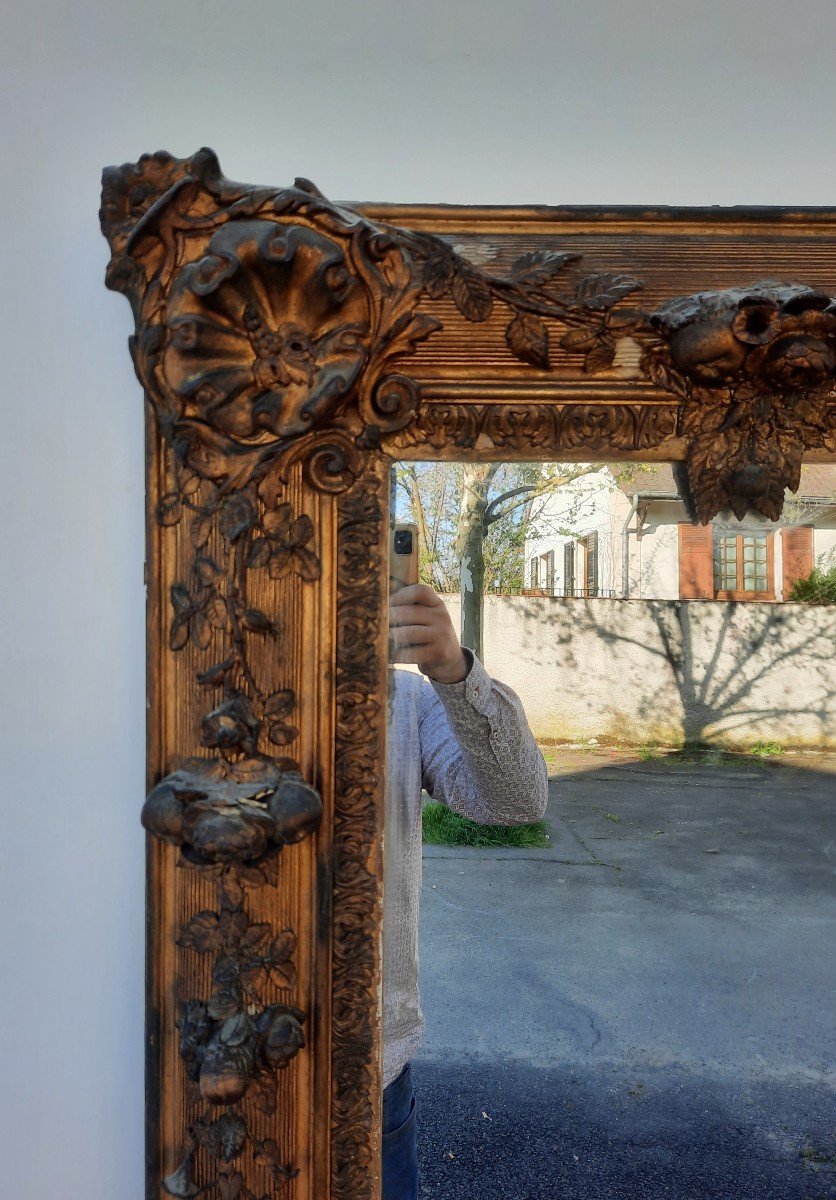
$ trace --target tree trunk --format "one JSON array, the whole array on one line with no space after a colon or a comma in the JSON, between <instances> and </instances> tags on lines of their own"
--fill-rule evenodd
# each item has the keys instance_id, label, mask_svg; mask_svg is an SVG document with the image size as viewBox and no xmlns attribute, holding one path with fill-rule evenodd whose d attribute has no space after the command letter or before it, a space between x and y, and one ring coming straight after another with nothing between
<instances>
[{"instance_id":1,"label":"tree trunk","mask_svg":"<svg viewBox=\"0 0 836 1200\"><path fill-rule=\"evenodd\" d=\"M465 465L463 479L458 533L456 549L460 562L461 621L460 638L462 646L469 649L481 660L483 648L482 626L483 621L484 563L484 517L489 489L499 464L470 463Z\"/></svg>"}]
</instances>

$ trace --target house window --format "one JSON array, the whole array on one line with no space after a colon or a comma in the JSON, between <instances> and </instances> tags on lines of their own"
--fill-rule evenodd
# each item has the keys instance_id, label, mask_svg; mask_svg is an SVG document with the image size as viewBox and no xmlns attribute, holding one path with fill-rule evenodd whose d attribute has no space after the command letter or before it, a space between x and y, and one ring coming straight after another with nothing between
<instances>
[{"instance_id":1,"label":"house window","mask_svg":"<svg viewBox=\"0 0 836 1200\"><path fill-rule=\"evenodd\" d=\"M539 559L535 556L530 561L530 588L537 589L539 585Z\"/></svg>"},{"instance_id":2,"label":"house window","mask_svg":"<svg viewBox=\"0 0 836 1200\"><path fill-rule=\"evenodd\" d=\"M715 531L713 543L714 593L717 599L774 599L773 538L771 534L742 533L731 533Z\"/></svg>"},{"instance_id":3,"label":"house window","mask_svg":"<svg viewBox=\"0 0 836 1200\"><path fill-rule=\"evenodd\" d=\"M543 565L544 581L544 588L552 595L554 591L554 551L550 551L540 557Z\"/></svg>"},{"instance_id":4,"label":"house window","mask_svg":"<svg viewBox=\"0 0 836 1200\"><path fill-rule=\"evenodd\" d=\"M564 544L564 594L570 597L574 595L575 585L575 545L573 541L569 541Z\"/></svg>"},{"instance_id":5,"label":"house window","mask_svg":"<svg viewBox=\"0 0 836 1200\"><path fill-rule=\"evenodd\" d=\"M587 597L596 597L598 593L598 533L594 532L581 539L580 544L583 548L584 554L584 582L583 595Z\"/></svg>"}]
</instances>

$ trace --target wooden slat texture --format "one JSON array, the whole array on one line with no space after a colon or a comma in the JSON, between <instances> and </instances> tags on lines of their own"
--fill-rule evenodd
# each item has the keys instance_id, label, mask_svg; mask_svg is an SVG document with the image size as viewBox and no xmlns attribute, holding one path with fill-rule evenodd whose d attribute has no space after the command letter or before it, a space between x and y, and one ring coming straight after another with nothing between
<instances>
[{"instance_id":1,"label":"wooden slat texture","mask_svg":"<svg viewBox=\"0 0 836 1200\"><path fill-rule=\"evenodd\" d=\"M813 528L809 526L795 526L781 529L782 554L783 598L788 599L793 586L796 581L809 575L814 565L813 542Z\"/></svg>"},{"instance_id":2,"label":"wooden slat texture","mask_svg":"<svg viewBox=\"0 0 836 1200\"><path fill-rule=\"evenodd\" d=\"M697 527L686 524L679 524L678 531L680 597L684 599L712 599L714 594L713 589L713 535L711 526Z\"/></svg>"}]
</instances>

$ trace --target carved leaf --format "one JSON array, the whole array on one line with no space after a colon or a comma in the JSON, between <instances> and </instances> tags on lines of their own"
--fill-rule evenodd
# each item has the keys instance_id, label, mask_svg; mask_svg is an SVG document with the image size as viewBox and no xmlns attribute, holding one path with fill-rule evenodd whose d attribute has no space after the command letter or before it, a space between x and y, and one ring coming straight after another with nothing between
<instances>
[{"instance_id":1,"label":"carved leaf","mask_svg":"<svg viewBox=\"0 0 836 1200\"><path fill-rule=\"evenodd\" d=\"M276 624L268 618L264 612L255 608L248 608L243 615L243 622L247 629L253 632L261 633L274 638L278 637L278 628Z\"/></svg>"},{"instance_id":2,"label":"carved leaf","mask_svg":"<svg viewBox=\"0 0 836 1200\"><path fill-rule=\"evenodd\" d=\"M223 631L227 629L229 624L229 617L227 606L222 597L216 596L210 600L205 609L207 619L210 626L214 629Z\"/></svg>"},{"instance_id":3,"label":"carved leaf","mask_svg":"<svg viewBox=\"0 0 836 1200\"><path fill-rule=\"evenodd\" d=\"M624 335L635 330L644 324L645 317L643 312L639 309L623 307L615 311L610 311L607 316L607 327L612 331Z\"/></svg>"},{"instance_id":4,"label":"carved leaf","mask_svg":"<svg viewBox=\"0 0 836 1200\"><path fill-rule=\"evenodd\" d=\"M290 539L293 544L298 547L310 541L314 533L314 527L311 517L307 514L302 514L293 521L290 531Z\"/></svg>"},{"instance_id":5,"label":"carved leaf","mask_svg":"<svg viewBox=\"0 0 836 1200\"><path fill-rule=\"evenodd\" d=\"M569 264L580 259L579 255L570 253L543 251L538 251L523 255L513 263L510 273L512 280L534 286L540 285L551 280Z\"/></svg>"},{"instance_id":6,"label":"carved leaf","mask_svg":"<svg viewBox=\"0 0 836 1200\"><path fill-rule=\"evenodd\" d=\"M192 542L196 547L201 548L205 545L211 533L214 513L201 511L192 519L190 532Z\"/></svg>"},{"instance_id":7,"label":"carved leaf","mask_svg":"<svg viewBox=\"0 0 836 1200\"><path fill-rule=\"evenodd\" d=\"M266 957L272 976L279 986L294 987L296 982L296 970L290 958L296 949L296 939L291 931L285 931L272 942Z\"/></svg>"},{"instance_id":8,"label":"carved leaf","mask_svg":"<svg viewBox=\"0 0 836 1200\"><path fill-rule=\"evenodd\" d=\"M201 649L206 649L211 641L212 629L204 611L200 611L193 617L192 627L195 643Z\"/></svg>"},{"instance_id":9,"label":"carved leaf","mask_svg":"<svg viewBox=\"0 0 836 1200\"><path fill-rule=\"evenodd\" d=\"M599 336L599 330L595 329L591 331L586 328L569 330L560 340L561 347L569 351L585 351L591 349L597 344Z\"/></svg>"},{"instance_id":10,"label":"carved leaf","mask_svg":"<svg viewBox=\"0 0 836 1200\"><path fill-rule=\"evenodd\" d=\"M243 902L244 894L244 889L235 868L230 868L221 875L221 889L223 897L226 901L232 905L238 905Z\"/></svg>"},{"instance_id":11,"label":"carved leaf","mask_svg":"<svg viewBox=\"0 0 836 1200\"><path fill-rule=\"evenodd\" d=\"M159 525L168 527L178 524L182 517L182 504L180 495L176 492L168 492L158 501L156 509L156 520Z\"/></svg>"},{"instance_id":12,"label":"carved leaf","mask_svg":"<svg viewBox=\"0 0 836 1200\"><path fill-rule=\"evenodd\" d=\"M452 254L441 252L428 257L424 265L424 287L429 297L433 299L438 299L445 295L450 287L454 272L454 261Z\"/></svg>"},{"instance_id":13,"label":"carved leaf","mask_svg":"<svg viewBox=\"0 0 836 1200\"><path fill-rule=\"evenodd\" d=\"M265 984L267 977L266 969L260 960L251 960L241 966L240 973L242 981L245 987L251 991L256 992L260 990Z\"/></svg>"},{"instance_id":14,"label":"carved leaf","mask_svg":"<svg viewBox=\"0 0 836 1200\"><path fill-rule=\"evenodd\" d=\"M177 583L170 586L170 595L172 604L176 612L181 613L186 612L190 612L192 608L192 598L186 586L180 583Z\"/></svg>"},{"instance_id":15,"label":"carved leaf","mask_svg":"<svg viewBox=\"0 0 836 1200\"><path fill-rule=\"evenodd\" d=\"M260 568L266 565L270 558L271 548L269 541L261 536L253 539L248 549L246 560L247 567Z\"/></svg>"},{"instance_id":16,"label":"carved leaf","mask_svg":"<svg viewBox=\"0 0 836 1200\"><path fill-rule=\"evenodd\" d=\"M181 1200L190 1200L199 1195L201 1190L196 1184L192 1175L192 1159L189 1155L176 1171L163 1179L162 1186L168 1194Z\"/></svg>"},{"instance_id":17,"label":"carved leaf","mask_svg":"<svg viewBox=\"0 0 836 1200\"><path fill-rule=\"evenodd\" d=\"M260 953L270 936L272 931L270 924L265 923L252 924L241 939L241 948L244 953Z\"/></svg>"},{"instance_id":18,"label":"carved leaf","mask_svg":"<svg viewBox=\"0 0 836 1200\"><path fill-rule=\"evenodd\" d=\"M265 885L270 881L269 872L277 862L277 860L270 860L261 866L256 867L239 864L238 869L238 875L240 879L246 886L255 887L260 887Z\"/></svg>"},{"instance_id":19,"label":"carved leaf","mask_svg":"<svg viewBox=\"0 0 836 1200\"><path fill-rule=\"evenodd\" d=\"M602 372L611 367L615 359L616 347L613 342L601 340L585 355L584 368L585 373L594 374Z\"/></svg>"},{"instance_id":20,"label":"carved leaf","mask_svg":"<svg viewBox=\"0 0 836 1200\"><path fill-rule=\"evenodd\" d=\"M193 568L194 575L199 585L203 587L211 586L215 580L223 574L222 568L210 557L206 555L200 555L196 557Z\"/></svg>"},{"instance_id":21,"label":"carved leaf","mask_svg":"<svg viewBox=\"0 0 836 1200\"><path fill-rule=\"evenodd\" d=\"M425 340L434 332L442 327L441 322L427 314L419 313L414 315L407 325L393 336L387 348L387 356L397 353L409 354L414 352L420 342Z\"/></svg>"},{"instance_id":22,"label":"carved leaf","mask_svg":"<svg viewBox=\"0 0 836 1200\"><path fill-rule=\"evenodd\" d=\"M269 694L264 703L264 716L277 718L288 714L293 708L296 702L294 693L292 689L282 689Z\"/></svg>"},{"instance_id":23,"label":"carved leaf","mask_svg":"<svg viewBox=\"0 0 836 1200\"><path fill-rule=\"evenodd\" d=\"M297 942L295 934L290 930L284 930L281 934L276 937L271 944L268 954L268 957L271 964L280 963L290 958L295 951Z\"/></svg>"},{"instance_id":24,"label":"carved leaf","mask_svg":"<svg viewBox=\"0 0 836 1200\"><path fill-rule=\"evenodd\" d=\"M239 1155L245 1143L247 1128L246 1122L240 1115L233 1113L226 1113L213 1122L211 1128L215 1145L215 1156L226 1162L231 1162Z\"/></svg>"},{"instance_id":25,"label":"carved leaf","mask_svg":"<svg viewBox=\"0 0 836 1200\"><path fill-rule=\"evenodd\" d=\"M268 1138L261 1142L256 1142L257 1149L254 1157L257 1165L263 1166L270 1170L276 1183L280 1183L296 1176L299 1172L283 1165L279 1148L275 1140Z\"/></svg>"},{"instance_id":26,"label":"carved leaf","mask_svg":"<svg viewBox=\"0 0 836 1200\"><path fill-rule=\"evenodd\" d=\"M291 525L293 508L290 503L285 502L277 505L266 512L263 517L263 527L271 534L277 537L283 542L287 539L287 535ZM265 497L265 504L268 498Z\"/></svg>"},{"instance_id":27,"label":"carved leaf","mask_svg":"<svg viewBox=\"0 0 836 1200\"><path fill-rule=\"evenodd\" d=\"M241 1012L233 1015L224 1022L220 1032L220 1041L225 1045L233 1047L245 1045L253 1035L254 1030L252 1021L246 1013Z\"/></svg>"},{"instance_id":28,"label":"carved leaf","mask_svg":"<svg viewBox=\"0 0 836 1200\"><path fill-rule=\"evenodd\" d=\"M602 273L588 275L578 282L575 299L584 307L591 310L605 310L611 308L622 298L642 288L641 281L626 275Z\"/></svg>"},{"instance_id":29,"label":"carved leaf","mask_svg":"<svg viewBox=\"0 0 836 1200\"><path fill-rule=\"evenodd\" d=\"M298 572L301 578L307 582L313 582L320 578L321 572L321 564L317 555L303 547L298 547L295 552L295 557L298 564Z\"/></svg>"},{"instance_id":30,"label":"carved leaf","mask_svg":"<svg viewBox=\"0 0 836 1200\"><path fill-rule=\"evenodd\" d=\"M231 908L224 907L220 915L219 925L224 942L229 947L234 947L239 940L246 932L250 925L250 919L247 913L239 907Z\"/></svg>"},{"instance_id":31,"label":"carved leaf","mask_svg":"<svg viewBox=\"0 0 836 1200\"><path fill-rule=\"evenodd\" d=\"M214 952L220 949L222 940L218 916L214 911L204 910L194 915L189 921L182 926L177 941L178 946L192 949L200 953Z\"/></svg>"},{"instance_id":32,"label":"carved leaf","mask_svg":"<svg viewBox=\"0 0 836 1200\"><path fill-rule=\"evenodd\" d=\"M214 1020L226 1020L235 1015L240 1009L242 1002L242 994L237 985L217 988L212 994L207 1005L207 1011Z\"/></svg>"},{"instance_id":33,"label":"carved leaf","mask_svg":"<svg viewBox=\"0 0 836 1200\"><path fill-rule=\"evenodd\" d=\"M190 496L194 495L200 488L202 480L199 474L187 468L182 471L179 481L180 490L183 495Z\"/></svg>"},{"instance_id":34,"label":"carved leaf","mask_svg":"<svg viewBox=\"0 0 836 1200\"><path fill-rule=\"evenodd\" d=\"M246 496L241 494L233 494L225 503L221 511L220 526L222 534L228 541L233 542L255 525L257 518L254 506Z\"/></svg>"},{"instance_id":35,"label":"carved leaf","mask_svg":"<svg viewBox=\"0 0 836 1200\"><path fill-rule=\"evenodd\" d=\"M489 285L483 277L474 271L457 264L457 268L451 282L451 295L458 310L467 320L476 323L484 321L489 317L492 309L493 299Z\"/></svg>"},{"instance_id":36,"label":"carved leaf","mask_svg":"<svg viewBox=\"0 0 836 1200\"><path fill-rule=\"evenodd\" d=\"M227 954L216 959L213 965L212 972L213 981L222 987L234 987L237 983L239 975L238 961L233 957Z\"/></svg>"},{"instance_id":37,"label":"carved leaf","mask_svg":"<svg viewBox=\"0 0 836 1200\"><path fill-rule=\"evenodd\" d=\"M221 1172L218 1176L217 1184L220 1200L239 1200L244 1186L244 1177L239 1171L231 1174Z\"/></svg>"},{"instance_id":38,"label":"carved leaf","mask_svg":"<svg viewBox=\"0 0 836 1200\"><path fill-rule=\"evenodd\" d=\"M275 981L280 987L295 988L297 980L297 974L296 969L293 963L288 961L280 963L270 963L270 971Z\"/></svg>"},{"instance_id":39,"label":"carved leaf","mask_svg":"<svg viewBox=\"0 0 836 1200\"><path fill-rule=\"evenodd\" d=\"M522 361L545 370L549 369L548 331L543 321L530 313L518 313L511 321L506 329L506 343L513 354Z\"/></svg>"},{"instance_id":40,"label":"carved leaf","mask_svg":"<svg viewBox=\"0 0 836 1200\"><path fill-rule=\"evenodd\" d=\"M173 619L170 630L169 637L169 646L172 651L177 651L183 648L189 642L190 624L190 613L180 613Z\"/></svg>"},{"instance_id":41,"label":"carved leaf","mask_svg":"<svg viewBox=\"0 0 836 1200\"><path fill-rule=\"evenodd\" d=\"M293 564L293 552L289 549L274 549L268 565L268 574L271 579L276 580L285 576L290 572Z\"/></svg>"},{"instance_id":42,"label":"carved leaf","mask_svg":"<svg viewBox=\"0 0 836 1200\"><path fill-rule=\"evenodd\" d=\"M261 1070L255 1077L250 1086L248 1097L259 1111L268 1116L275 1115L277 1105L276 1100L277 1086L275 1077L269 1071Z\"/></svg>"},{"instance_id":43,"label":"carved leaf","mask_svg":"<svg viewBox=\"0 0 836 1200\"><path fill-rule=\"evenodd\" d=\"M298 735L298 728L290 725L279 722L275 722L269 725L268 734L269 739L274 745L281 746L285 746L291 743Z\"/></svg>"}]
</instances>

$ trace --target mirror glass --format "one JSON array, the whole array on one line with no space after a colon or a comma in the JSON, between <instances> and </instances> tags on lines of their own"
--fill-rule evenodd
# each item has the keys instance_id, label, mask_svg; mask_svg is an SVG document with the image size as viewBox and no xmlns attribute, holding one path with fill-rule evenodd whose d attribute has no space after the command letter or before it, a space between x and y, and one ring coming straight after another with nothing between
<instances>
[{"instance_id":1,"label":"mirror glass","mask_svg":"<svg viewBox=\"0 0 836 1200\"><path fill-rule=\"evenodd\" d=\"M384 896L384 1200L512 1197L516 1200L664 1197L691 1200L825 1196L835 1177L831 1082L834 902L836 698L832 606L836 596L836 466L807 466L780 523L723 514L705 528L689 523L673 465L665 463L484 463L400 462L393 467L390 554L390 652Z\"/></svg>"}]
</instances>

